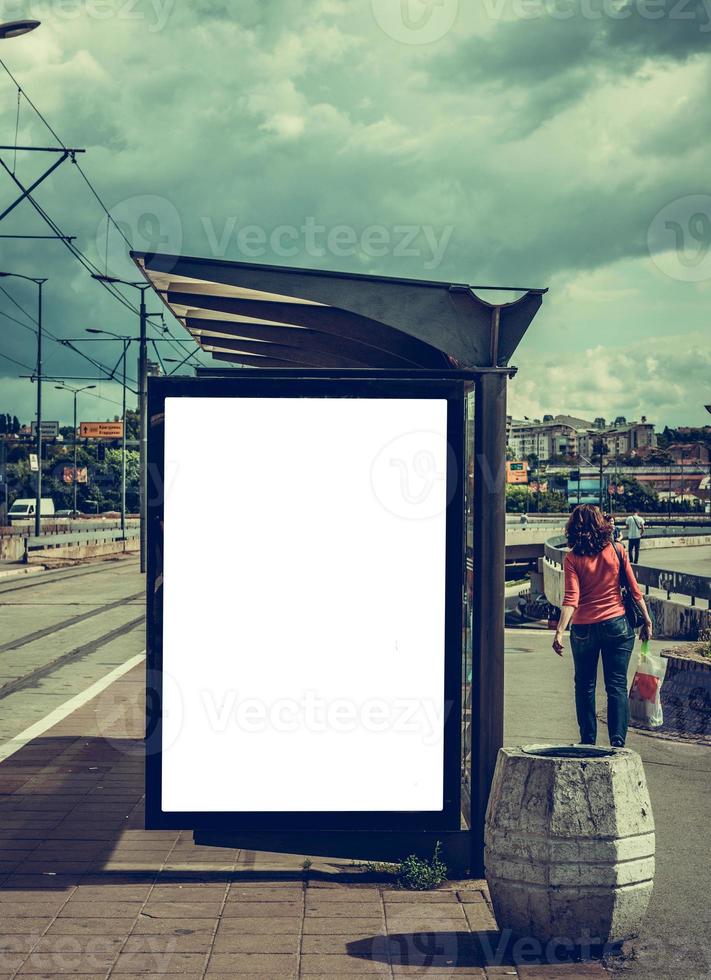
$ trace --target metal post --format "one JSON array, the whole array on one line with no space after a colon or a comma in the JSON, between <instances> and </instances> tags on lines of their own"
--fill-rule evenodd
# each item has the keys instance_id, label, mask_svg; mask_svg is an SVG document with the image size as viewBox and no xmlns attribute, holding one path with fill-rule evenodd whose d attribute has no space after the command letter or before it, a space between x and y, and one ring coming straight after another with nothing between
<instances>
[{"instance_id":1,"label":"metal post","mask_svg":"<svg viewBox=\"0 0 711 980\"><path fill-rule=\"evenodd\" d=\"M74 435L73 442L74 446L73 457L73 518L76 518L77 510L77 399L78 391L73 391L73 415Z\"/></svg>"},{"instance_id":2,"label":"metal post","mask_svg":"<svg viewBox=\"0 0 711 980\"><path fill-rule=\"evenodd\" d=\"M8 500L7 467L7 441L4 436L1 443L2 451L2 471L3 499L2 518L1 522L3 526L7 524Z\"/></svg>"},{"instance_id":3,"label":"metal post","mask_svg":"<svg viewBox=\"0 0 711 980\"><path fill-rule=\"evenodd\" d=\"M472 832L471 871L477 875L482 875L485 812L498 753L503 743L504 697L505 494L506 400L506 375L483 374L476 383L474 433L474 602L472 690L473 712L477 727L472 747Z\"/></svg>"},{"instance_id":4,"label":"metal post","mask_svg":"<svg viewBox=\"0 0 711 980\"><path fill-rule=\"evenodd\" d=\"M41 506L42 484L42 291L43 281L37 281L38 289L37 346L37 364L36 368L37 378L37 424L36 445L38 464L36 487L35 518L35 535L39 536L41 532Z\"/></svg>"},{"instance_id":5,"label":"metal post","mask_svg":"<svg viewBox=\"0 0 711 980\"><path fill-rule=\"evenodd\" d=\"M123 421L122 444L121 473L121 529L124 535L126 527L126 363L128 342L124 337L123 342L122 375L122 417Z\"/></svg>"},{"instance_id":6,"label":"metal post","mask_svg":"<svg viewBox=\"0 0 711 980\"><path fill-rule=\"evenodd\" d=\"M668 521L670 524L671 518L671 503L672 483L672 479L671 462L669 465L668 490L668 494L667 511Z\"/></svg>"},{"instance_id":7,"label":"metal post","mask_svg":"<svg viewBox=\"0 0 711 980\"><path fill-rule=\"evenodd\" d=\"M140 290L141 297L140 304L139 363L139 416L140 430L139 434L140 462L139 490L140 494L140 571L144 574L146 570L147 546L147 337L147 320L145 300L145 287Z\"/></svg>"}]
</instances>

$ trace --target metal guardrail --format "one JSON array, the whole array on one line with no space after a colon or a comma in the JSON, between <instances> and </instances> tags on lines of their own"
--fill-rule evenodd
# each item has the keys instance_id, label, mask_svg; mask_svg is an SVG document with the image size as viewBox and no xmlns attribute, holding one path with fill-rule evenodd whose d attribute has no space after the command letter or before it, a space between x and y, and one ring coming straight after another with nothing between
<instances>
[{"instance_id":1,"label":"metal guardrail","mask_svg":"<svg viewBox=\"0 0 711 980\"><path fill-rule=\"evenodd\" d=\"M672 594L682 595L690 598L693 607L698 599L705 599L711 609L711 576L702 576L688 573L656 568L638 564L634 566L635 576L639 584L644 586L645 594L649 594L650 588L654 588L667 592L667 599L670 599ZM550 563L562 567L567 549L565 536L557 536L544 543L544 556ZM683 531L660 528L646 534L645 537L660 537L679 536ZM708 533L695 528L686 528L686 536L690 536Z\"/></svg>"},{"instance_id":2,"label":"metal guardrail","mask_svg":"<svg viewBox=\"0 0 711 980\"><path fill-rule=\"evenodd\" d=\"M30 551L53 549L58 549L74 545L90 544L101 542L116 542L132 540L138 538L140 533L139 528L126 528L125 533L119 529L89 531L67 534L43 534L38 536L30 535L24 539L24 562L28 563Z\"/></svg>"}]
</instances>

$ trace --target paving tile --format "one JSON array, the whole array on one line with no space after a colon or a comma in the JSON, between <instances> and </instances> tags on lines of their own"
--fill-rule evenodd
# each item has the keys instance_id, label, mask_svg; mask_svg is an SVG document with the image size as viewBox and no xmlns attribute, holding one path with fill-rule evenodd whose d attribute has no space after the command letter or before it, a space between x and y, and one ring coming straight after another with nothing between
<instances>
[{"instance_id":1,"label":"paving tile","mask_svg":"<svg viewBox=\"0 0 711 980\"><path fill-rule=\"evenodd\" d=\"M124 952L153 953L168 950L176 952L193 952L206 954L212 947L214 935L213 930L197 930L186 935L173 933L160 935L132 935L125 941Z\"/></svg>"},{"instance_id":2,"label":"paving tile","mask_svg":"<svg viewBox=\"0 0 711 980\"><path fill-rule=\"evenodd\" d=\"M341 902L335 903L329 903L319 902L315 904L307 900L305 910L307 917L320 916L330 917L339 916L357 918L370 918L383 917L383 911L382 906L379 902L359 903L358 904Z\"/></svg>"},{"instance_id":3,"label":"paving tile","mask_svg":"<svg viewBox=\"0 0 711 980\"><path fill-rule=\"evenodd\" d=\"M301 942L301 951L305 954L348 954L352 947L361 948L367 953L375 945L384 949L388 949L388 937L383 933L358 933L319 935L303 935Z\"/></svg>"},{"instance_id":4,"label":"paving tile","mask_svg":"<svg viewBox=\"0 0 711 980\"><path fill-rule=\"evenodd\" d=\"M222 906L220 901L206 902L156 902L149 900L141 910L142 916L158 918L212 919L219 916Z\"/></svg>"},{"instance_id":5,"label":"paving tile","mask_svg":"<svg viewBox=\"0 0 711 980\"><path fill-rule=\"evenodd\" d=\"M296 978L299 974L298 958L295 954L265 953L236 953L215 953L210 957L206 974L208 976L221 974L231 976L266 974L274 978Z\"/></svg>"},{"instance_id":6,"label":"paving tile","mask_svg":"<svg viewBox=\"0 0 711 980\"><path fill-rule=\"evenodd\" d=\"M354 975L390 975L390 969L387 962L381 962L344 955L332 954L303 954L301 958L301 968L302 974L321 975L330 978L337 974Z\"/></svg>"},{"instance_id":7,"label":"paving tile","mask_svg":"<svg viewBox=\"0 0 711 980\"><path fill-rule=\"evenodd\" d=\"M303 913L303 908L301 902L241 902L235 901L225 905L222 918L236 918L265 916L274 917L290 917L294 916L301 917Z\"/></svg>"},{"instance_id":8,"label":"paving tile","mask_svg":"<svg viewBox=\"0 0 711 980\"><path fill-rule=\"evenodd\" d=\"M4 903L2 908L5 914L13 918L30 917L28 918L55 917L64 906L67 900L67 896L63 895L59 901L53 900L44 901L42 895L35 901Z\"/></svg>"},{"instance_id":9,"label":"paving tile","mask_svg":"<svg viewBox=\"0 0 711 980\"><path fill-rule=\"evenodd\" d=\"M428 966L402 965L392 964L393 976L415 976L449 978L465 977L469 980L473 978L480 978L484 980L485 976L483 968L474 966L470 967L457 965Z\"/></svg>"},{"instance_id":10,"label":"paving tile","mask_svg":"<svg viewBox=\"0 0 711 980\"><path fill-rule=\"evenodd\" d=\"M227 934L258 935L299 935L301 931L302 920L298 917L245 917L226 919L222 917L218 929L218 937Z\"/></svg>"},{"instance_id":11,"label":"paving tile","mask_svg":"<svg viewBox=\"0 0 711 980\"><path fill-rule=\"evenodd\" d=\"M53 976L75 976L85 974L104 976L111 966L116 957L116 952L103 953L98 951L85 954L80 953L56 952L31 953L19 971L19 975L45 974Z\"/></svg>"},{"instance_id":12,"label":"paving tile","mask_svg":"<svg viewBox=\"0 0 711 980\"><path fill-rule=\"evenodd\" d=\"M282 886L276 887L255 886L251 887L246 887L242 884L236 886L233 882L230 886L227 896L227 903L246 901L251 902L302 902L303 891L301 887Z\"/></svg>"},{"instance_id":13,"label":"paving tile","mask_svg":"<svg viewBox=\"0 0 711 980\"><path fill-rule=\"evenodd\" d=\"M167 973L181 974L192 973L201 974L205 964L205 953L196 953L174 952L168 950L151 953L137 952L123 952L117 957L112 971L112 975L123 973L131 975L140 974L149 974L153 977L161 976Z\"/></svg>"},{"instance_id":14,"label":"paving tile","mask_svg":"<svg viewBox=\"0 0 711 980\"><path fill-rule=\"evenodd\" d=\"M305 893L307 901L312 900L335 902L357 903L380 902L380 891L376 888L364 888L360 886L351 886L341 885L337 887L322 887L318 885L309 885Z\"/></svg>"},{"instance_id":15,"label":"paving tile","mask_svg":"<svg viewBox=\"0 0 711 980\"><path fill-rule=\"evenodd\" d=\"M40 933L14 934L1 933L0 936L0 975L5 970L3 961L5 953L17 953L22 952L29 953L32 948L40 940ZM0 926L4 928L4 923L0 923Z\"/></svg>"},{"instance_id":16,"label":"paving tile","mask_svg":"<svg viewBox=\"0 0 711 980\"><path fill-rule=\"evenodd\" d=\"M82 901L71 898L61 910L59 916L63 918L108 918L136 916L142 908L143 903L139 901L128 902L124 901L113 902L107 901L102 902Z\"/></svg>"},{"instance_id":17,"label":"paving tile","mask_svg":"<svg viewBox=\"0 0 711 980\"><path fill-rule=\"evenodd\" d=\"M226 931L218 934L215 940L213 949L215 953L280 953L293 954L299 952L300 938L299 934L287 935L281 935L274 933L252 934L233 933Z\"/></svg>"},{"instance_id":18,"label":"paving tile","mask_svg":"<svg viewBox=\"0 0 711 980\"><path fill-rule=\"evenodd\" d=\"M418 903L424 901L430 904L446 904L457 903L458 900L457 895L454 891L429 891L424 893L401 890L386 889L381 893L385 903Z\"/></svg>"},{"instance_id":19,"label":"paving tile","mask_svg":"<svg viewBox=\"0 0 711 980\"><path fill-rule=\"evenodd\" d=\"M486 897L482 891L473 889L458 889L456 894L461 902L466 903L473 903L486 902Z\"/></svg>"},{"instance_id":20,"label":"paving tile","mask_svg":"<svg viewBox=\"0 0 711 980\"><path fill-rule=\"evenodd\" d=\"M148 936L191 935L195 933L216 930L218 923L218 918L210 919L179 919L168 917L159 919L139 916L131 933L132 936Z\"/></svg>"},{"instance_id":21,"label":"paving tile","mask_svg":"<svg viewBox=\"0 0 711 980\"><path fill-rule=\"evenodd\" d=\"M79 935L65 935L55 933L41 937L32 952L39 954L44 952L89 957L95 953L106 954L113 952L115 956L120 952L125 939L119 936Z\"/></svg>"},{"instance_id":22,"label":"paving tile","mask_svg":"<svg viewBox=\"0 0 711 980\"><path fill-rule=\"evenodd\" d=\"M52 917L38 917L34 918L28 917L15 918L10 916L6 917L2 917L2 929L4 934L20 935L29 934L36 934L41 935L52 922Z\"/></svg>"},{"instance_id":23,"label":"paving tile","mask_svg":"<svg viewBox=\"0 0 711 980\"><path fill-rule=\"evenodd\" d=\"M497 925L494 917L486 904L470 904L463 906L468 924L472 931L497 931Z\"/></svg>"},{"instance_id":24,"label":"paving tile","mask_svg":"<svg viewBox=\"0 0 711 980\"><path fill-rule=\"evenodd\" d=\"M579 964L565 964L553 965L547 964L523 966L523 965L517 967L520 980L591 980L609 978L608 972L598 963L591 963Z\"/></svg>"},{"instance_id":25,"label":"paving tile","mask_svg":"<svg viewBox=\"0 0 711 980\"><path fill-rule=\"evenodd\" d=\"M376 918L312 917L304 919L303 928L304 935L344 935L369 933L374 934L380 934L383 926L382 918Z\"/></svg>"},{"instance_id":26,"label":"paving tile","mask_svg":"<svg viewBox=\"0 0 711 980\"><path fill-rule=\"evenodd\" d=\"M135 918L120 917L113 919L84 917L86 918L58 918L52 923L47 931L47 935L80 936L84 935L99 936L113 936L124 937L128 936L135 922Z\"/></svg>"}]
</instances>

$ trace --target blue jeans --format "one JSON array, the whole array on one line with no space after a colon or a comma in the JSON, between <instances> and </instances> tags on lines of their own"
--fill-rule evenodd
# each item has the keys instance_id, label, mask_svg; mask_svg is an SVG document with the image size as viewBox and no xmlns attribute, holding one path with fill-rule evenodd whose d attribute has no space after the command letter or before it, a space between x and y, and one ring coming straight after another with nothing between
<instances>
[{"instance_id":1,"label":"blue jeans","mask_svg":"<svg viewBox=\"0 0 711 980\"><path fill-rule=\"evenodd\" d=\"M625 615L591 624L572 625L571 630L571 644L575 670L575 702L581 742L587 744L595 744L597 735L595 700L598 658L602 656L603 671L607 698L607 722L610 741L619 740L624 744L628 725L628 707L627 670L635 639L635 634Z\"/></svg>"}]
</instances>

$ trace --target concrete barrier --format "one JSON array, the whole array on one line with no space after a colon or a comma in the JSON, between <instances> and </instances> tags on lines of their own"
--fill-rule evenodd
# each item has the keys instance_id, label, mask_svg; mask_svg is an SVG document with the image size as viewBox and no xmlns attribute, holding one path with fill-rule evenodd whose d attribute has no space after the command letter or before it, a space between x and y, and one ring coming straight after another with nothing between
<instances>
[{"instance_id":1,"label":"concrete barrier","mask_svg":"<svg viewBox=\"0 0 711 980\"><path fill-rule=\"evenodd\" d=\"M711 610L669 598L660 590L647 592L645 598L653 618L656 635L663 638L674 639L696 639L700 630L711 627ZM558 607L562 606L564 591L564 575L562 566L549 558L545 557L539 560L537 587L542 584L542 590L550 602ZM669 537L644 539L641 546L645 550L675 545L688 546L711 544L711 535L695 535L687 537Z\"/></svg>"},{"instance_id":2,"label":"concrete barrier","mask_svg":"<svg viewBox=\"0 0 711 980\"><path fill-rule=\"evenodd\" d=\"M616 944L636 934L646 912L652 892L655 863L654 822L640 755L628 749L603 749L590 746L529 746L500 749L487 811L485 839L485 868L498 927L518 937L582 946Z\"/></svg>"}]
</instances>

